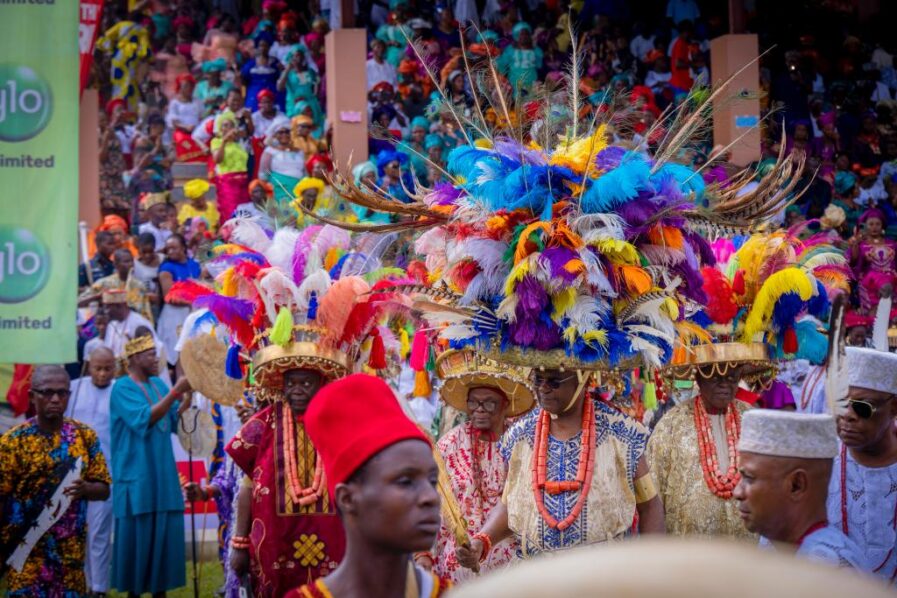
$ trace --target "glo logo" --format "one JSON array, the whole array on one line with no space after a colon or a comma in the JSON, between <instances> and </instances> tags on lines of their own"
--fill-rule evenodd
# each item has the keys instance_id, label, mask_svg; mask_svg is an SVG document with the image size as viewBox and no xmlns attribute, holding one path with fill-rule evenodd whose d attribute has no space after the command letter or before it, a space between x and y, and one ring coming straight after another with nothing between
<instances>
[{"instance_id":1,"label":"glo logo","mask_svg":"<svg viewBox=\"0 0 897 598\"><path fill-rule=\"evenodd\" d=\"M42 131L50 120L52 111L52 95L50 85L39 75L28 66L8 64L0 64L0 141L17 142L32 138Z\"/></svg>"},{"instance_id":2,"label":"glo logo","mask_svg":"<svg viewBox=\"0 0 897 598\"><path fill-rule=\"evenodd\" d=\"M43 242L29 230L0 224L0 303L17 303L32 298L44 287L48 280L50 271L49 253Z\"/></svg>"}]
</instances>

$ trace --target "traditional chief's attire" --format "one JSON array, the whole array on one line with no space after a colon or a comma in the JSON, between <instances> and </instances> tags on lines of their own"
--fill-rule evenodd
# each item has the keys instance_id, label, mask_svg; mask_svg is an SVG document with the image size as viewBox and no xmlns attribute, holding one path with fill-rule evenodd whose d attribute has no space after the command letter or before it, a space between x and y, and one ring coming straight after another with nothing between
<instances>
[{"instance_id":1,"label":"traditional chief's attire","mask_svg":"<svg viewBox=\"0 0 897 598\"><path fill-rule=\"evenodd\" d=\"M2 511L0 522L0 557L4 563L24 538L32 524L40 515L63 479L79 458L83 459L80 478L86 481L110 484L111 480L96 433L87 426L74 420L65 419L60 432L49 434L40 429L35 419L30 419L10 430L0 438L0 504ZM9 568L6 573L7 596L27 598L38 596L81 596L87 592L84 573L87 512L88 500L74 499L66 510L33 546L21 571Z\"/></svg>"},{"instance_id":2,"label":"traditional chief's attire","mask_svg":"<svg viewBox=\"0 0 897 598\"><path fill-rule=\"evenodd\" d=\"M492 438L492 431L479 431L468 421L454 427L439 439L437 448L442 457L451 486L452 497L469 531L480 530L501 498L506 481L507 467L499 449L498 438ZM436 361L436 372L442 382L438 393L446 406L463 413L468 413L467 401L470 390L477 388L487 388L501 393L506 417L515 418L530 410L535 400L535 391L528 382L529 369L510 366L479 356L475 352L450 350L442 353ZM474 572L461 566L456 557L456 540L452 524L443 518L433 555L434 573L455 583L476 577ZM494 546L479 567L480 574L504 567L515 557L518 549L516 538L508 538Z\"/></svg>"},{"instance_id":3,"label":"traditional chief's attire","mask_svg":"<svg viewBox=\"0 0 897 598\"><path fill-rule=\"evenodd\" d=\"M127 376L115 381L110 400L113 478L115 482L113 505L115 519L115 539L113 553L113 587L121 591L140 593L167 591L185 585L184 501L170 438L178 426L178 401L174 402L167 413L153 425L149 425L151 408L167 394L169 389L159 377L151 377L147 383L139 383Z\"/></svg>"},{"instance_id":4,"label":"traditional chief's attire","mask_svg":"<svg viewBox=\"0 0 897 598\"><path fill-rule=\"evenodd\" d=\"M594 401L594 468L586 506L570 526L563 530L549 526L540 513L533 495L532 465L537 422L543 411L538 408L525 415L506 432L501 441L501 453L508 465L508 476L502 499L507 507L509 527L520 540L520 556L527 557L580 545L606 542L624 538L632 532L636 511L635 479L638 462L645 452L648 436L647 428L600 401ZM548 434L546 480L574 481L581 456L580 435L562 441ZM579 495L578 490L552 495L540 489L546 510L554 519L561 521L571 513Z\"/></svg>"},{"instance_id":5,"label":"traditional chief's attire","mask_svg":"<svg viewBox=\"0 0 897 598\"><path fill-rule=\"evenodd\" d=\"M897 582L897 462L881 467L866 467L856 462L848 449L843 444L835 459L830 483L827 507L830 522L856 542L864 554L869 571L893 585ZM897 355L864 348L847 347L847 368L850 386L888 393L897 393ZM890 433L896 433L892 425Z\"/></svg>"},{"instance_id":6,"label":"traditional chief's attire","mask_svg":"<svg viewBox=\"0 0 897 598\"><path fill-rule=\"evenodd\" d=\"M317 452L306 434L302 418L296 418L284 402L280 401L253 416L227 445L227 453L252 482L251 526L249 536L252 547L250 551L252 584L257 596L280 596L289 589L329 574L340 562L345 551L345 535L335 506L325 492L314 504L303 506L294 503L290 497L285 469L290 459L296 459L295 467L303 488L311 487L314 481ZM289 454L290 447L295 447L297 453L293 458ZM291 418L293 422L285 425L284 418Z\"/></svg>"},{"instance_id":7,"label":"traditional chief's attire","mask_svg":"<svg viewBox=\"0 0 897 598\"><path fill-rule=\"evenodd\" d=\"M452 492L470 529L477 530L482 527L491 511L501 499L506 477L506 465L501 456L497 443L479 433L467 422L454 428L445 436L439 440L437 447L442 456L451 482ZM434 570L439 576L450 579L455 583L476 577L472 571L461 566L455 555L456 544L453 535L443 522L438 536L434 553L435 557ZM495 545L484 562L480 564L480 573L501 568L516 557L517 543L513 537Z\"/></svg>"},{"instance_id":8,"label":"traditional chief's attire","mask_svg":"<svg viewBox=\"0 0 897 598\"><path fill-rule=\"evenodd\" d=\"M111 538L114 518L113 517L112 500L111 495L106 501L90 501L87 505L87 557L85 563L85 570L90 591L105 593L109 592L112 556ZM96 433L106 464L111 464L110 403L112 384L102 388L96 386L90 377L86 376L72 381L70 385L71 394L65 415L90 427Z\"/></svg>"},{"instance_id":9,"label":"traditional chief's attire","mask_svg":"<svg viewBox=\"0 0 897 598\"><path fill-rule=\"evenodd\" d=\"M664 505L667 534L685 535L728 536L746 538L754 537L745 527L741 520L734 500L721 498L711 491L706 482L701 463L697 428L695 421L695 402L701 398L697 397L679 404L661 418L654 430L648 445L650 460L658 486L658 490ZM726 414L708 414L720 471L726 471L729 466L725 420ZM736 400L734 404L739 416L749 409L749 404Z\"/></svg>"},{"instance_id":10,"label":"traditional chief's attire","mask_svg":"<svg viewBox=\"0 0 897 598\"><path fill-rule=\"evenodd\" d=\"M827 414L808 414L767 409L754 409L746 414L742 422L742 431L738 447L740 454L747 453L767 457L813 461L824 460L829 462L837 454L838 442L834 419ZM796 542L796 553L798 557L837 567L866 571L866 565L863 555L857 544L827 520L820 520L811 525ZM773 550L776 546L761 536L760 545Z\"/></svg>"}]
</instances>

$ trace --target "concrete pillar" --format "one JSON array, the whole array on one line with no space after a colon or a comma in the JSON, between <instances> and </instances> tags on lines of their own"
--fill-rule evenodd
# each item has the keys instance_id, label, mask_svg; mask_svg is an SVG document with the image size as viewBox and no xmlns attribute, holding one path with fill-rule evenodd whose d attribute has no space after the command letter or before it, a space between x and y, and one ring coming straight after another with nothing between
<instances>
[{"instance_id":1,"label":"concrete pillar","mask_svg":"<svg viewBox=\"0 0 897 598\"><path fill-rule=\"evenodd\" d=\"M714 144L726 146L741 137L731 148L733 164L744 166L760 158L760 132L758 128L760 114L759 99L759 66L756 60L758 53L758 40L756 35L751 34L723 35L711 41L711 73L715 88L740 69L754 61L727 85L722 93L721 99L715 102L713 108L713 122Z\"/></svg>"},{"instance_id":2,"label":"concrete pillar","mask_svg":"<svg viewBox=\"0 0 897 598\"><path fill-rule=\"evenodd\" d=\"M81 97L79 115L79 179L78 183L79 221L85 221L90 229L95 228L100 222L99 173L99 157L98 118L99 102L98 89L85 89Z\"/></svg>"},{"instance_id":3,"label":"concrete pillar","mask_svg":"<svg viewBox=\"0 0 897 598\"><path fill-rule=\"evenodd\" d=\"M326 111L333 130L332 152L335 163L343 172L347 172L351 166L367 160L368 156L368 126L366 68L367 42L366 29L340 29L327 33L325 40L327 99Z\"/></svg>"}]
</instances>

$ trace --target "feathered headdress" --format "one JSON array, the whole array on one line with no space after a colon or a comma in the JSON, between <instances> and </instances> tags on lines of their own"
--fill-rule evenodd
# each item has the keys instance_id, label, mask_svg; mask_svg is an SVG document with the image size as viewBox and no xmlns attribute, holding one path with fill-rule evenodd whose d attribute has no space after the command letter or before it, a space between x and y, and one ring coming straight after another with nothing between
<instances>
[{"instance_id":1,"label":"feathered headdress","mask_svg":"<svg viewBox=\"0 0 897 598\"><path fill-rule=\"evenodd\" d=\"M367 365L374 369L385 368L385 343L398 346L382 323L394 307L394 294L390 289L396 276L393 271L382 268L375 243L368 255L353 250L349 233L330 226L312 226L301 230L281 229L271 236L251 221L240 221L235 225L231 240L237 242L215 248L217 255L209 265L210 272L215 272L218 291L191 282L175 284L169 296L209 309L229 331L231 343L227 361L229 375L240 377L247 364L251 364L256 382L264 387L281 388L283 371L304 368L319 370L327 379L334 379Z\"/></svg>"},{"instance_id":2,"label":"feathered headdress","mask_svg":"<svg viewBox=\"0 0 897 598\"><path fill-rule=\"evenodd\" d=\"M687 375L690 366L715 363L755 362L757 366L772 359L792 359L801 354L801 342L819 344L814 325L798 321L808 316L821 320L826 320L833 296L849 291L849 271L842 251L829 244L827 236L817 234L801 241L794 230L736 238L737 243L725 241L714 243L715 254L729 256L727 261L701 270L703 290L708 299L701 309L690 315L689 321L706 329L709 335L704 339L680 337L673 357L673 375ZM807 354L818 354L819 347L807 347Z\"/></svg>"},{"instance_id":3,"label":"feathered headdress","mask_svg":"<svg viewBox=\"0 0 897 598\"><path fill-rule=\"evenodd\" d=\"M431 164L448 181L407 190L407 197L392 197L384 190L357 186L350 175L335 172L331 178L338 193L360 207L395 215L400 221L385 227L356 225L351 229L392 230L396 227L430 229L418 238L417 251L424 254L439 298L426 297L421 310L452 349L475 348L503 361L528 366L605 369L642 364L654 369L666 365L671 357L682 310L688 302L706 303L700 270L716 261L703 232L712 236L756 229L789 202L802 158L781 155L776 165L756 184L753 170L738 174L725 188L705 185L700 172L673 159L710 121L709 103L720 97L721 90L693 92L680 108L661 117L655 127L643 136L654 144L615 144L610 131L626 119L599 107L590 115L580 91L576 49L567 87L569 109L557 110L558 98L553 94L514 108L507 86L488 55L478 69L465 69L475 93L472 117L463 116L447 101L442 104L458 124L467 143L452 150L445 165ZM484 115L491 109L507 125L497 133Z\"/></svg>"}]
</instances>

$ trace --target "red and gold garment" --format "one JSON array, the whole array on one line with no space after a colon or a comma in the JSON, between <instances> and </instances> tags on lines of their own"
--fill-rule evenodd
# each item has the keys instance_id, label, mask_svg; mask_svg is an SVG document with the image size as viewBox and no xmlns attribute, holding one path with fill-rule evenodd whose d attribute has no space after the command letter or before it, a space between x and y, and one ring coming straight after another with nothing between
<instances>
[{"instance_id":1,"label":"red and gold garment","mask_svg":"<svg viewBox=\"0 0 897 598\"><path fill-rule=\"evenodd\" d=\"M304 507L292 502L287 487L286 464L288 460L284 450L287 445L282 420L288 408L280 401L257 414L244 425L227 446L226 450L233 460L252 480L250 551L252 584L257 597L282 597L288 590L327 575L340 563L345 551L345 537L340 519L326 492L316 503ZM304 488L312 487L315 472L316 452L305 432L301 418L297 418L295 428L296 463L298 478Z\"/></svg>"},{"instance_id":2,"label":"red and gold garment","mask_svg":"<svg viewBox=\"0 0 897 598\"><path fill-rule=\"evenodd\" d=\"M442 596L452 587L452 583L432 573L415 566L414 570L417 582L417 591L412 593L419 598L438 598ZM314 582L295 589L288 593L284 598L340 598L333 594L327 586L324 579L319 579ZM412 571L409 567L409 578ZM408 590L405 595L409 595Z\"/></svg>"},{"instance_id":3,"label":"red and gold garment","mask_svg":"<svg viewBox=\"0 0 897 598\"><path fill-rule=\"evenodd\" d=\"M455 427L439 440L437 446L444 460L455 498L472 534L480 530L491 511L501 499L507 473L507 469L496 442L482 436L468 422ZM461 566L455 555L455 540L450 530L443 524L438 535L434 555L434 573L455 583L476 577L475 573ZM484 562L480 564L480 573L500 568L515 558L518 547L516 539L509 538L495 545Z\"/></svg>"}]
</instances>

